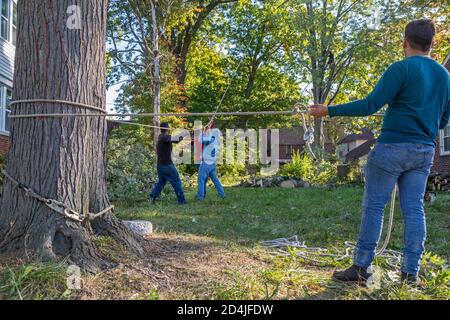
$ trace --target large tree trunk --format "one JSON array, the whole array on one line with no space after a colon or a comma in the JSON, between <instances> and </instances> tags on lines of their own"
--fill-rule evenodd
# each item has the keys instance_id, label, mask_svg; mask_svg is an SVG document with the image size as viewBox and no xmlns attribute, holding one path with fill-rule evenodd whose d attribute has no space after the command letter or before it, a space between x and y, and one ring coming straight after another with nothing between
<instances>
[{"instance_id":1,"label":"large tree trunk","mask_svg":"<svg viewBox=\"0 0 450 320\"><path fill-rule=\"evenodd\" d=\"M187 76L187 58L192 41L193 36L190 34L191 30L190 24L186 29L185 34L182 38L183 39L179 46L173 51L177 61L175 71L178 86L180 91L179 96L178 106L181 110L185 110L187 106L186 80Z\"/></svg>"},{"instance_id":2,"label":"large tree trunk","mask_svg":"<svg viewBox=\"0 0 450 320\"><path fill-rule=\"evenodd\" d=\"M255 63L250 68L248 80L245 92L245 98L246 100L250 99L254 86L258 69L259 66Z\"/></svg>"},{"instance_id":3,"label":"large tree trunk","mask_svg":"<svg viewBox=\"0 0 450 320\"><path fill-rule=\"evenodd\" d=\"M315 146L323 148L324 146L323 125L323 119L321 118L314 118L314 144ZM322 98L320 86L316 85L313 84L313 94L314 104L322 104L324 103L324 99Z\"/></svg>"},{"instance_id":4,"label":"large tree trunk","mask_svg":"<svg viewBox=\"0 0 450 320\"><path fill-rule=\"evenodd\" d=\"M105 34L108 0L89 0L77 1L81 14L80 29L68 29L68 9L74 2L70 0L29 0L18 2L18 45L16 51L16 65L13 96L14 100L43 98L73 101L92 105L105 109L106 84L105 49ZM106 120L102 117L56 118L13 119L11 137L12 144L8 159L7 171L13 178L29 187L42 196L60 201L79 213L98 212L110 206L106 190L105 166L106 162ZM105 234L114 237L138 253L143 253L138 237L130 233L111 211L94 221L75 222L50 209L43 203L29 197L5 177L0 207L0 254L47 260L64 258L86 270L95 270L109 264L98 255L92 241L94 234ZM25 104L13 106L12 114L43 113L96 113L80 107L57 104Z\"/></svg>"}]
</instances>

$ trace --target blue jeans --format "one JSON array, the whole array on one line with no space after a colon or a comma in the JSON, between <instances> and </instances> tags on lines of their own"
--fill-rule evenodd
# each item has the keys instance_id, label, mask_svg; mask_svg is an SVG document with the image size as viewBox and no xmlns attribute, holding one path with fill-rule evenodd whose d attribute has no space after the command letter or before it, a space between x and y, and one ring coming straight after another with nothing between
<instances>
[{"instance_id":1,"label":"blue jeans","mask_svg":"<svg viewBox=\"0 0 450 320\"><path fill-rule=\"evenodd\" d=\"M157 165L158 180L151 193L150 192L150 197L154 199L158 198L167 182L171 184L174 190L177 197L179 203L186 203L185 197L182 188L182 184L176 167L172 164L168 165Z\"/></svg>"},{"instance_id":2,"label":"blue jeans","mask_svg":"<svg viewBox=\"0 0 450 320\"><path fill-rule=\"evenodd\" d=\"M424 195L428 176L433 163L435 148L427 145L410 143L395 143L391 144L377 143L374 149L370 152L365 170L366 180L362 210L362 217L359 237L354 254L354 264L365 268L370 266L376 254L376 249L382 230L384 209L390 198L391 192L397 182L399 190L401 210L403 215L404 225L404 241L402 271L413 275L418 275L420 262L424 249L426 234L426 226L424 208Z\"/></svg>"},{"instance_id":3,"label":"blue jeans","mask_svg":"<svg viewBox=\"0 0 450 320\"><path fill-rule=\"evenodd\" d=\"M218 178L217 173L216 164L211 164L202 163L199 168L198 181L198 188L197 199L202 200L205 198L206 192L206 184L209 177L215 186L220 197L224 198L225 194L224 190Z\"/></svg>"}]
</instances>

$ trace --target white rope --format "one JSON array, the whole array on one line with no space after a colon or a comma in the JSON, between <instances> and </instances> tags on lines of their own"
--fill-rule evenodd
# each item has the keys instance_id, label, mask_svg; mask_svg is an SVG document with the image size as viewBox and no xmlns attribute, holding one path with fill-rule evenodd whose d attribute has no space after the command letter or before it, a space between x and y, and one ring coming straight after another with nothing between
<instances>
[{"instance_id":1,"label":"white rope","mask_svg":"<svg viewBox=\"0 0 450 320\"><path fill-rule=\"evenodd\" d=\"M303 127L303 140L304 140L308 150L316 163L318 160L316 156L311 147L314 142L314 129L311 118L311 115L308 108L307 111L301 112L300 109L301 106L299 102L294 105L294 111L295 109L297 113L301 115ZM307 126L305 115L306 112L308 115L308 124Z\"/></svg>"},{"instance_id":2,"label":"white rope","mask_svg":"<svg viewBox=\"0 0 450 320\"><path fill-rule=\"evenodd\" d=\"M50 103L71 105L101 112L100 114L96 113L92 114L66 113L42 113L9 115L9 119L45 118L79 117L200 117L235 116L253 116L266 115L270 116L291 115L303 114L308 113L310 118L311 117L308 111L300 111L299 103L296 103L293 110L289 111L255 111L243 112L239 111L227 112L204 112L182 113L141 113L137 114L133 113L108 113L103 109L90 105L71 101L47 99L31 99L29 100L20 100L12 101L10 105L33 103ZM132 124L154 128L160 128L162 127L132 123ZM313 128L310 123L308 130L304 130L314 134ZM371 116L384 116L384 114L374 114ZM113 120L118 122L121 120ZM310 137L311 133L307 136Z\"/></svg>"},{"instance_id":3,"label":"white rope","mask_svg":"<svg viewBox=\"0 0 450 320\"><path fill-rule=\"evenodd\" d=\"M278 255L287 257L292 256L293 251L288 248L294 248L296 257L306 260L318 265L323 265L328 263L324 258L331 258L337 261L341 261L347 258L351 258L355 248L355 244L348 241L344 242L344 253L339 254L331 253L326 248L308 247L304 241L303 242L299 241L298 236L295 235L289 238L280 238L272 240L265 240L260 242L261 245L267 248L274 250L275 254ZM390 241L392 232L395 208L395 199L397 186L395 186L391 196L389 219L386 236L382 246L376 252L376 256L385 259L387 264L394 268L398 268L400 266L402 254L400 252L393 250L388 250L387 247Z\"/></svg>"},{"instance_id":4,"label":"white rope","mask_svg":"<svg viewBox=\"0 0 450 320\"><path fill-rule=\"evenodd\" d=\"M311 120L309 120L309 126L307 127L304 113L300 113L303 121L303 127L304 133L303 138L306 144L308 150L316 163L318 159L316 156L311 147L314 142L314 129L311 123Z\"/></svg>"},{"instance_id":5,"label":"white rope","mask_svg":"<svg viewBox=\"0 0 450 320\"><path fill-rule=\"evenodd\" d=\"M83 222L88 219L92 220L96 219L114 209L113 205L110 206L98 213L93 213L81 214L70 208L65 204L57 200L52 199L41 196L30 188L19 182L10 175L5 171L3 171L4 176L8 178L19 190L23 190L27 196L31 197L44 204L49 208L55 212L60 214L71 220L78 222Z\"/></svg>"},{"instance_id":6,"label":"white rope","mask_svg":"<svg viewBox=\"0 0 450 320\"><path fill-rule=\"evenodd\" d=\"M393 223L395 210L395 201L397 190L397 185L395 185L391 195L391 200L390 207L389 218L386 236L383 244L379 250L377 251L377 255L382 255L383 253L386 249L390 241L392 231L393 227Z\"/></svg>"},{"instance_id":7,"label":"white rope","mask_svg":"<svg viewBox=\"0 0 450 320\"><path fill-rule=\"evenodd\" d=\"M153 128L169 130L176 130L180 128L170 128L158 126L144 124L133 122L126 121L122 120L108 120L108 121L121 124L127 125L131 125L148 128Z\"/></svg>"},{"instance_id":8,"label":"white rope","mask_svg":"<svg viewBox=\"0 0 450 320\"><path fill-rule=\"evenodd\" d=\"M90 105L77 102L68 101L64 100L50 99L23 99L25 100L20 100L12 101L9 106L12 106L20 104L31 104L38 103L59 104L63 104L77 107L81 107L87 109L104 113L108 113L104 109Z\"/></svg>"},{"instance_id":9,"label":"white rope","mask_svg":"<svg viewBox=\"0 0 450 320\"><path fill-rule=\"evenodd\" d=\"M12 119L35 118L48 118L52 117L56 118L71 117L200 117L204 116L205 117L214 115L217 116L246 116L269 115L273 116L288 115L296 115L297 113L294 109L289 111L263 111L241 112L224 112L186 113L145 113L135 114L131 113L127 114L114 113L102 114L84 114L62 113L34 114L30 114L10 115L9 118Z\"/></svg>"}]
</instances>

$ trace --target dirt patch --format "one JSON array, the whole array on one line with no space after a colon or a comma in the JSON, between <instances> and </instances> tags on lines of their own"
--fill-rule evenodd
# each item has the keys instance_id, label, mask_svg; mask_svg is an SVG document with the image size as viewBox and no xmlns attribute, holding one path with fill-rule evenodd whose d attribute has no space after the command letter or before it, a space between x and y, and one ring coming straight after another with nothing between
<instances>
[{"instance_id":1,"label":"dirt patch","mask_svg":"<svg viewBox=\"0 0 450 320\"><path fill-rule=\"evenodd\" d=\"M185 236L174 234L156 234L146 239L145 247L146 259L131 259L126 256L115 255L118 266L93 276L85 277L82 290L75 295L79 299L156 299L183 298L187 293L196 296L196 288L204 286L205 282L215 282L219 283L226 282L230 272L238 272L242 275L251 275L268 266L268 261L263 257L249 251L236 250L231 246L205 237Z\"/></svg>"}]
</instances>

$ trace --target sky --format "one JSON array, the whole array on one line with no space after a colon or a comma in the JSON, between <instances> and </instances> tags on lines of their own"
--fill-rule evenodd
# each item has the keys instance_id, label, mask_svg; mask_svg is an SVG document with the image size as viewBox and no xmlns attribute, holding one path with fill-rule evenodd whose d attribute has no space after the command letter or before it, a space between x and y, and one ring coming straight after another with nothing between
<instances>
[{"instance_id":1,"label":"sky","mask_svg":"<svg viewBox=\"0 0 450 320\"><path fill-rule=\"evenodd\" d=\"M113 111L114 102L118 95L119 94L120 84L117 85L113 86L111 86L107 91L107 96L106 94L107 102L106 100L107 106L107 108L108 112Z\"/></svg>"},{"instance_id":2,"label":"sky","mask_svg":"<svg viewBox=\"0 0 450 320\"><path fill-rule=\"evenodd\" d=\"M107 102L107 108L108 112L114 111L114 104L115 100L119 94L120 92L120 88L122 83L119 83L119 84L111 86L108 88L106 97L107 99L106 104ZM107 50L109 50L114 47L110 44L108 41L107 44ZM119 48L121 47L120 43L119 45L118 44Z\"/></svg>"}]
</instances>

